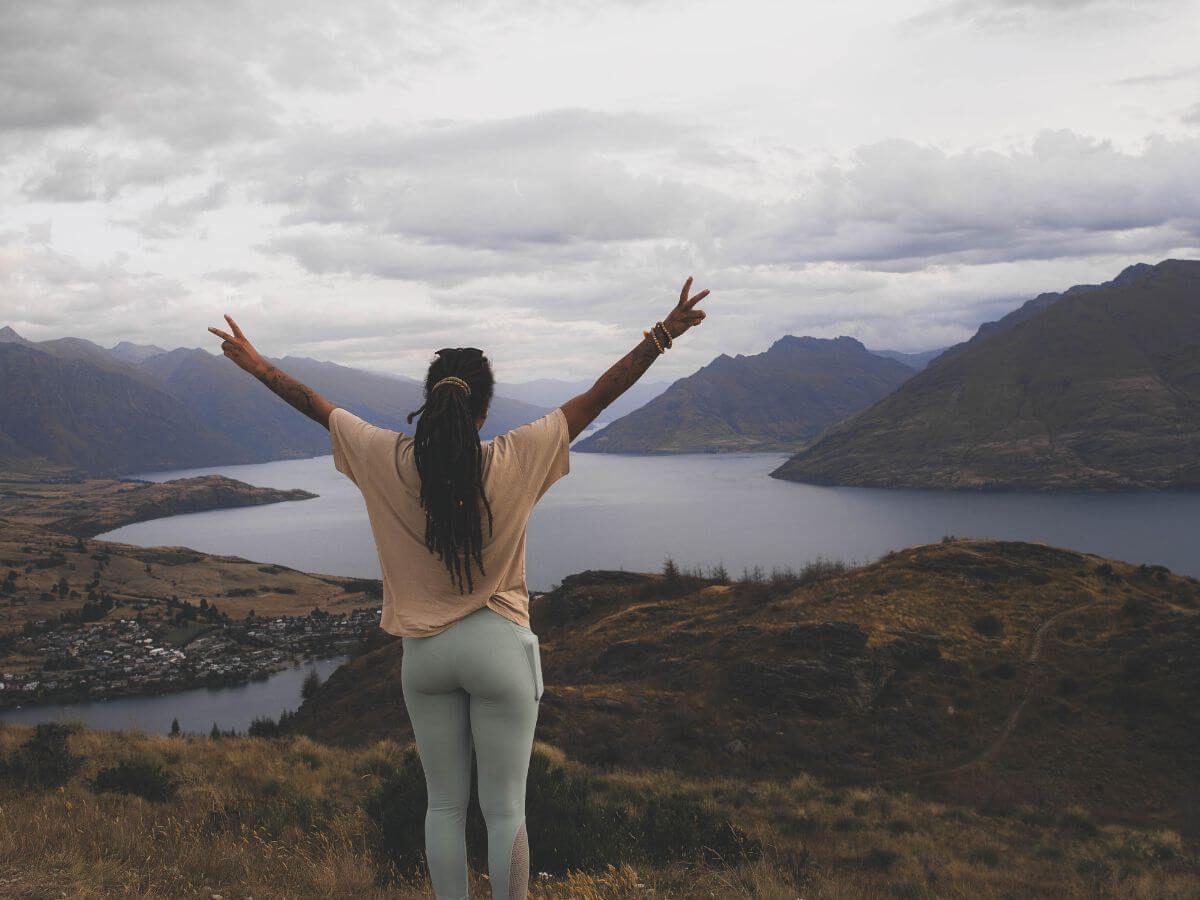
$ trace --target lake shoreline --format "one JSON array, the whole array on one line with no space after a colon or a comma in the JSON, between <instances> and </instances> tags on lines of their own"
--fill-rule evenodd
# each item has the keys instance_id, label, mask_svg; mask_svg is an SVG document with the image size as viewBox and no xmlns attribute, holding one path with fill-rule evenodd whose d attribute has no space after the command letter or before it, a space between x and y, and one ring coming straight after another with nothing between
<instances>
[{"instance_id":1,"label":"lake shoreline","mask_svg":"<svg viewBox=\"0 0 1200 900\"><path fill-rule=\"evenodd\" d=\"M316 498L310 491L259 487L214 474L163 482L108 479L61 482L0 481L0 709L154 695L248 683L312 660L346 653L378 619L382 588L377 580L310 573L228 555L207 554L184 547L145 548L91 537L116 527L183 514Z\"/></svg>"}]
</instances>

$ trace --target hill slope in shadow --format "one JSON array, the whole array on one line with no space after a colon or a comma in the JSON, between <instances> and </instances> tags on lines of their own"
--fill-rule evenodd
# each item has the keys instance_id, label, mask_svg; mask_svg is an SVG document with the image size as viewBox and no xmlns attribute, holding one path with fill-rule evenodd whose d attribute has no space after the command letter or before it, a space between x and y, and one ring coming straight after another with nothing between
<instances>
[{"instance_id":1,"label":"hill slope in shadow","mask_svg":"<svg viewBox=\"0 0 1200 900\"><path fill-rule=\"evenodd\" d=\"M1200 718L1193 697L1200 674L1200 582L1156 567L1138 566L1038 544L952 539L899 551L863 568L813 567L788 580L722 584L706 579L623 572L582 572L532 600L531 618L542 647L545 685L536 737L595 767L675 770L691 777L792 775L804 770L845 785L900 780L957 803L1078 802L1114 818L1174 822L1191 815L1182 798L1200 796ZM400 688L402 642L380 632L374 645L343 666L296 712L291 727L318 740L347 746L381 738L412 739Z\"/></svg>"}]
</instances>

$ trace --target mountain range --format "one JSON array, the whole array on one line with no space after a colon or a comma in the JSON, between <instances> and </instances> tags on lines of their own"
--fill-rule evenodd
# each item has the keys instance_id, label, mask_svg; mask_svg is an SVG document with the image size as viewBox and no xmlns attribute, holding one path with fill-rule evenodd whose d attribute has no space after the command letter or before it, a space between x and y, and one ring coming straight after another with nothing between
<instances>
[{"instance_id":1,"label":"mountain range","mask_svg":"<svg viewBox=\"0 0 1200 900\"><path fill-rule=\"evenodd\" d=\"M0 332L0 465L19 470L73 471L91 475L120 475L134 472L257 462L328 454L330 437L323 427L300 414L222 356L195 347L170 350L124 342L110 349L77 337L31 342L6 325ZM307 358L267 358L333 402L380 426L412 432L404 417L423 403L421 383ZM484 440L545 414L546 408L496 395L481 433Z\"/></svg>"},{"instance_id":2,"label":"mountain range","mask_svg":"<svg viewBox=\"0 0 1200 900\"><path fill-rule=\"evenodd\" d=\"M676 381L650 402L573 445L575 450L597 452L651 453L796 450L832 425L885 396L914 374L913 368L898 361L871 353L858 341L846 336L830 339L784 335L761 354L729 356L723 353L691 375Z\"/></svg>"},{"instance_id":3,"label":"mountain range","mask_svg":"<svg viewBox=\"0 0 1200 900\"><path fill-rule=\"evenodd\" d=\"M774 477L819 484L922 488L1117 490L1200 488L1200 261L1168 259L1156 265L1133 265L1103 285L1082 285L1060 294L1042 294L999 321L986 324L968 341L947 350L891 394L831 430L771 473Z\"/></svg>"}]
</instances>

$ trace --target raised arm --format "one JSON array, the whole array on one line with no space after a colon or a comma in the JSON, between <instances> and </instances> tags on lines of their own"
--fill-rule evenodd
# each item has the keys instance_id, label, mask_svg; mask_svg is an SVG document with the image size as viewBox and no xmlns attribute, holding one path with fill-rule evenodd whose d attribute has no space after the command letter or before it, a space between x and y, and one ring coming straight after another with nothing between
<instances>
[{"instance_id":1,"label":"raised arm","mask_svg":"<svg viewBox=\"0 0 1200 900\"><path fill-rule=\"evenodd\" d=\"M223 353L241 368L253 375L275 393L295 408L323 426L329 428L329 416L334 406L309 387L297 381L269 362L258 353L232 318L228 314L224 316L233 332L232 336L214 327L208 327L209 331L223 339L222 347Z\"/></svg>"},{"instance_id":2,"label":"raised arm","mask_svg":"<svg viewBox=\"0 0 1200 900\"><path fill-rule=\"evenodd\" d=\"M574 440L601 412L635 382L660 354L654 339L645 335L638 344L604 373L589 390L572 398L560 406L568 422L569 440ZM688 294L692 280L690 275L683 285L679 301L663 321L672 341L705 318L705 311L694 309L695 305L709 293L707 288L689 299ZM659 342L663 342L662 334L657 332Z\"/></svg>"}]
</instances>

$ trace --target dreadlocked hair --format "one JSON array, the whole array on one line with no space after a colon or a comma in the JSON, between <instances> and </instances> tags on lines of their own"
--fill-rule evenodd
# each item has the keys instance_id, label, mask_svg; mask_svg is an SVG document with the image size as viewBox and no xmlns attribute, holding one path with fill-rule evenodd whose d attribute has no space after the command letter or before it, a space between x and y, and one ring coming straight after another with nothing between
<instances>
[{"instance_id":1,"label":"dreadlocked hair","mask_svg":"<svg viewBox=\"0 0 1200 900\"><path fill-rule=\"evenodd\" d=\"M474 559L481 574L485 574L482 561L482 505L488 517L489 535L492 531L492 511L482 486L483 456L476 420L485 414L493 393L494 379L488 359L476 348L449 348L437 351L437 358L430 365L425 382L425 403L406 417L409 423L420 413L414 437L414 457L421 481L420 502L426 513L425 543L431 553L436 552L462 594L464 573L468 592L474 591L470 560ZM435 383L448 376L455 376L469 383L470 395L455 383L445 383L434 389Z\"/></svg>"}]
</instances>

